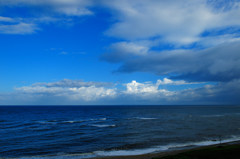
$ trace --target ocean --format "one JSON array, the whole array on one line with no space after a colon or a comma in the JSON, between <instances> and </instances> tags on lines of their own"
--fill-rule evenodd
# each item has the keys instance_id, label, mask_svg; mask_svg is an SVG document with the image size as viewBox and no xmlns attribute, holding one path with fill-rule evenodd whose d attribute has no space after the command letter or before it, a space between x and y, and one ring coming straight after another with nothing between
<instances>
[{"instance_id":1,"label":"ocean","mask_svg":"<svg viewBox=\"0 0 240 159\"><path fill-rule=\"evenodd\" d=\"M107 156L132 155L159 152L185 148L216 144L232 141L240 140L240 106L0 106L0 158L33 159L70 159L85 158Z\"/></svg>"}]
</instances>

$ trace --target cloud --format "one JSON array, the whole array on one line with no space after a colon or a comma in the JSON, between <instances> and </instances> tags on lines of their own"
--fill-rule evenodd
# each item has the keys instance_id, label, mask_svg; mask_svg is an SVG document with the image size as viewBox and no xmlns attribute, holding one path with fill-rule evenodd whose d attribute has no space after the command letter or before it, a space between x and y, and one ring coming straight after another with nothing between
<instances>
[{"instance_id":1,"label":"cloud","mask_svg":"<svg viewBox=\"0 0 240 159\"><path fill-rule=\"evenodd\" d=\"M172 79L182 79L190 81L225 81L229 81L240 78L240 70L239 66L240 60L238 52L240 39L240 21L237 15L240 13L240 2L235 0L227 1L204 0L190 1L177 0L163 1L146 0L140 1L135 0L129 1L125 0L119 1L114 1L108 2L104 1L106 6L111 8L116 21L104 34L112 37L121 38L122 42L116 42L110 45L108 50L100 56L100 60L112 63L121 63L119 69L112 71L115 73L125 73L140 72L153 73L156 75L167 76ZM134 47L139 49L133 49Z\"/></svg>"},{"instance_id":2,"label":"cloud","mask_svg":"<svg viewBox=\"0 0 240 159\"><path fill-rule=\"evenodd\" d=\"M173 93L164 89L159 89L159 86L162 85L178 85L195 84L199 84L197 83L191 82L189 83L183 80L177 81L172 81L171 79L165 78L162 80L156 80L158 81L154 84L148 82L140 83L139 83L134 80L130 83L124 84L125 87L126 85L127 90L122 92L129 94L144 93L156 93L161 92L165 94L166 95L170 95Z\"/></svg>"},{"instance_id":3,"label":"cloud","mask_svg":"<svg viewBox=\"0 0 240 159\"><path fill-rule=\"evenodd\" d=\"M112 45L108 48L108 52L104 53L100 56L100 59L105 61L114 63L122 61L128 59L132 57L139 56L143 56L147 54L149 49L148 46L145 46L141 45L131 42L116 42L118 43L110 44Z\"/></svg>"},{"instance_id":4,"label":"cloud","mask_svg":"<svg viewBox=\"0 0 240 159\"><path fill-rule=\"evenodd\" d=\"M113 83L111 82L95 82L91 81L89 82L85 82L82 80L76 80L64 79L62 80L57 82L45 83L36 83L31 86L37 87L36 86L54 87L72 87L76 88L85 87L92 87L90 86L98 87L113 86Z\"/></svg>"},{"instance_id":5,"label":"cloud","mask_svg":"<svg viewBox=\"0 0 240 159\"><path fill-rule=\"evenodd\" d=\"M117 22L112 25L106 32L106 35L131 40L154 38L158 37L164 41L172 43L178 45L185 45L197 42L201 39L201 34L206 31L215 29L231 27L232 26L240 28L240 23L238 15L240 14L240 2L236 1L224 2L224 5L219 5L219 3L215 1L197 0L198 1L184 0L156 1L154 0L145 0L139 1L135 0L129 1L128 0L116 1L114 0L110 2L108 0L105 4L114 11L116 15Z\"/></svg>"},{"instance_id":6,"label":"cloud","mask_svg":"<svg viewBox=\"0 0 240 159\"><path fill-rule=\"evenodd\" d=\"M49 17L30 18L22 18L18 17L14 18L8 17L1 17L0 15L0 33L5 34L29 34L36 33L37 30L41 30L40 29L37 24L47 24L51 22L54 22L59 21L58 19Z\"/></svg>"},{"instance_id":7,"label":"cloud","mask_svg":"<svg viewBox=\"0 0 240 159\"><path fill-rule=\"evenodd\" d=\"M123 73L142 72L153 73L157 75L163 75L171 77L171 79L183 79L191 81L229 81L240 78L240 56L239 52L240 48L240 42L238 41L236 42L228 43L219 45L214 47L202 50L177 50L157 52L150 52L145 56L136 56L135 58L122 60L122 65L114 72ZM112 58L118 58L118 56L115 57L113 53ZM107 58L106 61L110 61Z\"/></svg>"},{"instance_id":8,"label":"cloud","mask_svg":"<svg viewBox=\"0 0 240 159\"><path fill-rule=\"evenodd\" d=\"M156 93L160 91L166 91L164 90L158 90L158 86L156 83L155 85L147 83L139 83L134 80L130 83L125 84L125 85L127 89L126 91L123 91L124 93L129 94L147 93Z\"/></svg>"},{"instance_id":9,"label":"cloud","mask_svg":"<svg viewBox=\"0 0 240 159\"><path fill-rule=\"evenodd\" d=\"M93 101L102 98L109 97L113 97L117 93L116 92L115 88L104 88L111 85L112 85L112 83L102 82L83 82L83 80L74 80L64 79L58 82L46 83L36 83L30 86L17 87L15 90L17 95L26 96L29 98L39 98L48 97L57 98L62 97L68 99L66 100L89 101Z\"/></svg>"},{"instance_id":10,"label":"cloud","mask_svg":"<svg viewBox=\"0 0 240 159\"><path fill-rule=\"evenodd\" d=\"M220 83L216 85L206 85L202 87L196 88L192 88L176 91L171 91L164 89L158 88L158 82L155 84L144 83L140 83L133 81L130 83L126 84L127 89L121 97L121 98L130 103L139 104L159 104L157 105L166 104L195 104L199 105L214 104L231 104L236 105L240 103L239 95L240 91L240 80L234 80L229 82ZM179 81L175 81L173 82L179 83Z\"/></svg>"},{"instance_id":11,"label":"cloud","mask_svg":"<svg viewBox=\"0 0 240 159\"><path fill-rule=\"evenodd\" d=\"M39 29L38 28L35 24L32 24L21 22L17 24L3 25L0 24L0 33L5 34L29 34L36 33L34 32Z\"/></svg>"},{"instance_id":12,"label":"cloud","mask_svg":"<svg viewBox=\"0 0 240 159\"><path fill-rule=\"evenodd\" d=\"M178 97L176 98L187 103L190 102L194 101L200 104L202 104L206 102L207 101L209 101L209 103L216 104L218 103L222 105L226 104L239 105L240 101L239 97L238 97L240 93L240 81L238 78L237 80L233 80L229 82L223 82L216 85L206 85L203 87L193 89L189 89L183 90L178 92Z\"/></svg>"},{"instance_id":13,"label":"cloud","mask_svg":"<svg viewBox=\"0 0 240 159\"><path fill-rule=\"evenodd\" d=\"M36 32L40 28L39 25L42 24L47 24L54 23L68 25L74 25L73 19L77 17L88 15L93 15L94 13L87 8L92 5L92 0L59 0L61 1L53 0L40 0L42 1L36 0L0 0L0 5L3 10L2 14L6 13L8 16L10 11L11 12L13 17L6 17L0 16L0 33L5 34L31 34ZM24 14L19 13L17 9L24 9ZM18 17L14 16L13 15L18 15Z\"/></svg>"},{"instance_id":14,"label":"cloud","mask_svg":"<svg viewBox=\"0 0 240 159\"><path fill-rule=\"evenodd\" d=\"M189 89L171 91L166 89L167 87L163 89L162 85L183 85L187 84L189 85L197 83L189 83L183 80L179 81L174 81L166 78L162 80L158 79L156 83L146 82L140 83L134 80L131 82L123 84L127 89L118 89L115 87L108 88L104 86L96 87L94 84L90 86L84 86L78 87L78 85L70 83L71 84L66 84L61 81L54 83L47 83L49 84L54 84L49 86L38 84L34 84L30 86L16 87L15 92L9 93L0 94L0 100L1 104L48 104L66 105L73 104L112 104L116 105L125 104L159 104L157 105L166 104L239 104L240 100L238 96L240 92L240 80L233 80L229 82L219 83L216 85L206 85L202 87L196 88L187 88Z\"/></svg>"},{"instance_id":15,"label":"cloud","mask_svg":"<svg viewBox=\"0 0 240 159\"><path fill-rule=\"evenodd\" d=\"M175 45L186 45L201 41L205 38L200 35L206 31L224 29L231 27L240 28L240 23L238 15L240 14L240 2L236 1L224 1L197 0L193 1L189 0L173 0L167 1L145 0L120 0L113 0L109 1L105 0L58 0L2 0L0 4L7 12L9 8L25 8L25 10L31 10L31 15L41 19L41 17L67 19L89 15L95 15L93 7L102 7L112 12L114 19L113 23L105 33L108 36L120 38L127 40L133 40L135 41L141 39L158 38L162 41L171 43Z\"/></svg>"},{"instance_id":16,"label":"cloud","mask_svg":"<svg viewBox=\"0 0 240 159\"><path fill-rule=\"evenodd\" d=\"M91 15L94 13L87 8L92 5L92 0L59 0L61 1L53 0L40 0L42 1L36 0L2 0L0 3L0 5L4 6L21 7L35 7L42 8L42 14L47 14L52 12L62 14L69 16L76 16Z\"/></svg>"},{"instance_id":17,"label":"cloud","mask_svg":"<svg viewBox=\"0 0 240 159\"><path fill-rule=\"evenodd\" d=\"M233 32L235 33L229 33L222 35L215 35L206 37L202 37L197 44L196 47L200 47L207 48L219 45L220 44L235 42L240 41L240 33L239 35L238 31Z\"/></svg>"},{"instance_id":18,"label":"cloud","mask_svg":"<svg viewBox=\"0 0 240 159\"><path fill-rule=\"evenodd\" d=\"M25 87L15 88L16 91L18 91L18 94L26 94L32 98L46 97L50 96L57 97L62 97L66 98L70 100L77 100L82 101L80 100L87 101L93 101L99 98L110 97L114 96L115 94L115 90L113 89L108 89L101 87L89 86L91 87L79 87L81 88L73 87L69 88L63 87L53 87L35 86L23 86Z\"/></svg>"},{"instance_id":19,"label":"cloud","mask_svg":"<svg viewBox=\"0 0 240 159\"><path fill-rule=\"evenodd\" d=\"M0 22L14 22L15 20L11 18L7 17L4 17L0 16Z\"/></svg>"},{"instance_id":20,"label":"cloud","mask_svg":"<svg viewBox=\"0 0 240 159\"><path fill-rule=\"evenodd\" d=\"M185 85L194 84L198 84L200 83L192 82L187 82L183 80L175 81L172 80L167 78L162 79L164 80L159 80L161 79L157 80L157 84L158 86L161 85Z\"/></svg>"}]
</instances>

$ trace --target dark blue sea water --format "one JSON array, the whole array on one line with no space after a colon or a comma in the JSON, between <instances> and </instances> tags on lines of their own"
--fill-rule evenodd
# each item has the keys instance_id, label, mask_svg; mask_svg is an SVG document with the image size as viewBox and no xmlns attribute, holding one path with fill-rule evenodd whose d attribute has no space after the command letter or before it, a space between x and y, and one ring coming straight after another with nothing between
<instances>
[{"instance_id":1,"label":"dark blue sea water","mask_svg":"<svg viewBox=\"0 0 240 159\"><path fill-rule=\"evenodd\" d=\"M218 144L221 136L222 142L234 141L240 139L240 106L0 106L0 158L43 159L41 158L60 159L84 158L102 156L131 155L165 151L182 148L214 144Z\"/></svg>"}]
</instances>

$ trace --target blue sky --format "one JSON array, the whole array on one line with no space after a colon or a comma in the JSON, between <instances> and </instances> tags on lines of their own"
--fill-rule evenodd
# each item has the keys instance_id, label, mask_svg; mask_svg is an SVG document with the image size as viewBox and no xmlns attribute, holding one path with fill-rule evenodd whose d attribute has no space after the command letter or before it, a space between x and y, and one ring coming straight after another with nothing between
<instances>
[{"instance_id":1,"label":"blue sky","mask_svg":"<svg viewBox=\"0 0 240 159\"><path fill-rule=\"evenodd\" d=\"M213 0L172 0L168 1L160 0L110 0L1 0L0 8L0 105L89 105L93 104L100 105L116 105L139 104L149 105L188 104L206 105L215 104L240 104L240 5L240 1L236 0L217 1Z\"/></svg>"}]
</instances>

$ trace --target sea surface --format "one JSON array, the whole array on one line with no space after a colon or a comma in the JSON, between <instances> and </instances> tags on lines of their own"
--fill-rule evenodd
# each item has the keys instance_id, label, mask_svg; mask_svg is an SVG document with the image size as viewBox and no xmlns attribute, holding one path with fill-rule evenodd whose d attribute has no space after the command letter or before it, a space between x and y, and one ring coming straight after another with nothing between
<instances>
[{"instance_id":1,"label":"sea surface","mask_svg":"<svg viewBox=\"0 0 240 159\"><path fill-rule=\"evenodd\" d=\"M217 144L232 141L240 140L240 106L0 106L0 158L42 159L71 159L107 156L132 155L165 151L176 149L181 149L206 145Z\"/></svg>"}]
</instances>

